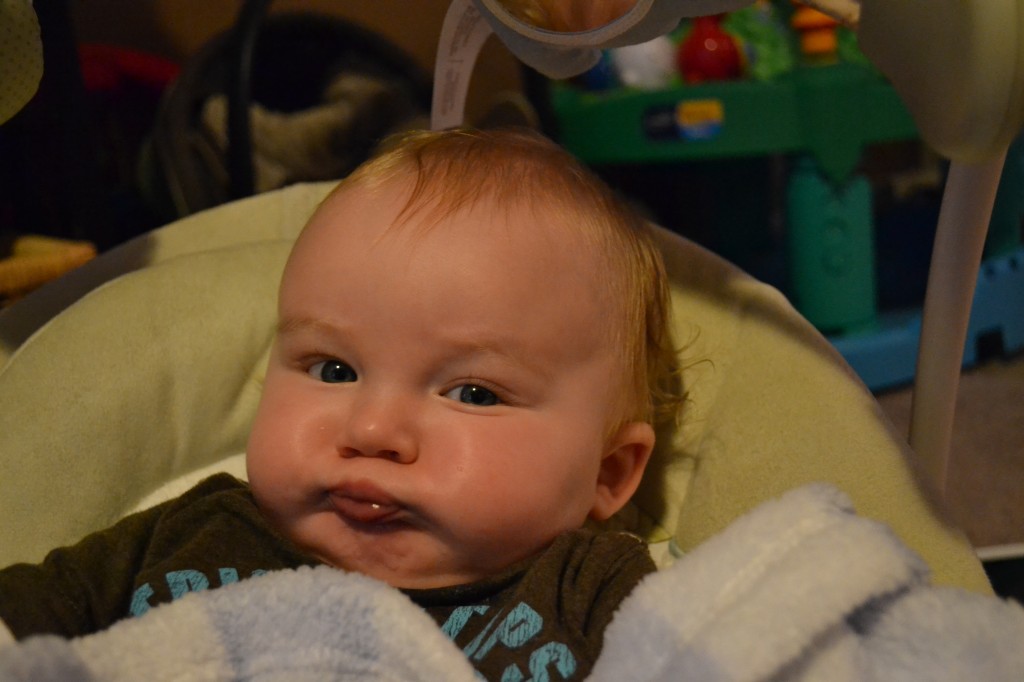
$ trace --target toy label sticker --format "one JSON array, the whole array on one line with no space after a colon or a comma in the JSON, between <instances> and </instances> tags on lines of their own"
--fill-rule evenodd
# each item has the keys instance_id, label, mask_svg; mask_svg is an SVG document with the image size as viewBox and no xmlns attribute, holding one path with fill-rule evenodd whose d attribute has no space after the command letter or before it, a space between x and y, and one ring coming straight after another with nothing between
<instances>
[{"instance_id":1,"label":"toy label sticker","mask_svg":"<svg viewBox=\"0 0 1024 682\"><path fill-rule=\"evenodd\" d=\"M721 100L712 99L694 100L680 102L676 108L676 122L679 134L683 139L692 140L703 140L715 138L721 133L724 121L724 107Z\"/></svg>"},{"instance_id":2,"label":"toy label sticker","mask_svg":"<svg viewBox=\"0 0 1024 682\"><path fill-rule=\"evenodd\" d=\"M661 141L680 140L695 141L715 139L723 130L725 114L723 101L716 99L685 100L684 102L654 106L645 111L642 118L643 129L648 138Z\"/></svg>"}]
</instances>

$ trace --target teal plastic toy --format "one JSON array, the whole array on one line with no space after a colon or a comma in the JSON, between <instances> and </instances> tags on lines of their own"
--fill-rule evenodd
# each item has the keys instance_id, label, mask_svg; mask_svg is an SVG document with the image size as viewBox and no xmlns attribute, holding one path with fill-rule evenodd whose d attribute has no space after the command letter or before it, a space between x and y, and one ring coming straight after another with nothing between
<instances>
[{"instance_id":1,"label":"teal plastic toy","mask_svg":"<svg viewBox=\"0 0 1024 682\"><path fill-rule=\"evenodd\" d=\"M877 316L873 234L871 216L871 189L865 177L856 176L839 186L823 177L810 157L799 159L790 175L788 189L788 241L791 294L798 309L820 329L826 331L847 330L871 324Z\"/></svg>"},{"instance_id":2,"label":"teal plastic toy","mask_svg":"<svg viewBox=\"0 0 1024 682\"><path fill-rule=\"evenodd\" d=\"M875 69L862 64L841 63L828 66L801 65L771 81L744 80L685 86L653 92L620 89L596 94L556 85L552 95L563 144L583 160L594 165L626 163L657 163L788 154L797 160L787 188L789 291L802 314L824 331L843 333L862 330L873 323L877 310L870 192L865 179L855 174L864 147L880 142L915 138L918 130L896 94Z\"/></svg>"}]
</instances>

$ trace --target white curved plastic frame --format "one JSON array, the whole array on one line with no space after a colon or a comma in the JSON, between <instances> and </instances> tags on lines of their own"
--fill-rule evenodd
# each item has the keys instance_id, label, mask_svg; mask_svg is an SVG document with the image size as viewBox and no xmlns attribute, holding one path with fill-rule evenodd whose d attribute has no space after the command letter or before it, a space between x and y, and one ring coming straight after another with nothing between
<instances>
[{"instance_id":1,"label":"white curved plastic frame","mask_svg":"<svg viewBox=\"0 0 1024 682\"><path fill-rule=\"evenodd\" d=\"M994 201L1007 149L1024 124L1024 0L862 0L858 36L862 50L889 78L908 107L925 141L951 161L936 235L924 307L909 440L924 469L941 493L945 489L959 376L974 290Z\"/></svg>"},{"instance_id":2,"label":"white curved plastic frame","mask_svg":"<svg viewBox=\"0 0 1024 682\"><path fill-rule=\"evenodd\" d=\"M440 130L461 125L464 121L465 102L473 69L481 48L493 31L470 0L452 0L443 23L435 62L434 83L431 118L431 129Z\"/></svg>"},{"instance_id":3,"label":"white curved plastic frame","mask_svg":"<svg viewBox=\"0 0 1024 682\"><path fill-rule=\"evenodd\" d=\"M942 202L924 306L909 440L926 474L940 494L945 490L956 397L972 300L991 213L1007 149L1024 124L1024 0L804 0L858 30L860 47L891 81L909 109L925 142L952 161ZM476 57L491 31L472 0L453 0L445 20L436 62L432 126L435 130L463 123L464 103ZM721 0L723 11L735 8L736 0Z\"/></svg>"}]
</instances>

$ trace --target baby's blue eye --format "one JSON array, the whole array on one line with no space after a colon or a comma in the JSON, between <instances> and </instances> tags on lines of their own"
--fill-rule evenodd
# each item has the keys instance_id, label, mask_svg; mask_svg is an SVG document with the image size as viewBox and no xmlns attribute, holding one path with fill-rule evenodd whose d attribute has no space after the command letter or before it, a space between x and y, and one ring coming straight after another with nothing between
<instances>
[{"instance_id":1,"label":"baby's blue eye","mask_svg":"<svg viewBox=\"0 0 1024 682\"><path fill-rule=\"evenodd\" d=\"M501 401L493 391L478 385L470 384L465 384L448 391L444 396L463 403L479 406L493 406L501 403Z\"/></svg>"},{"instance_id":2,"label":"baby's blue eye","mask_svg":"<svg viewBox=\"0 0 1024 682\"><path fill-rule=\"evenodd\" d=\"M317 379L326 383L332 383L353 382L357 380L357 376L355 370L345 363L339 360L325 360L317 363L311 366L308 371L309 375Z\"/></svg>"}]
</instances>

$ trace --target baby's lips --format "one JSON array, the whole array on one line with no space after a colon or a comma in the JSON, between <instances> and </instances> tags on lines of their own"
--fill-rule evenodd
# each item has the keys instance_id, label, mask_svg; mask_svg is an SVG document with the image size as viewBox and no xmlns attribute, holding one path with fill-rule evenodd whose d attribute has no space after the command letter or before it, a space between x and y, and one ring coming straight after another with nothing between
<instances>
[{"instance_id":1,"label":"baby's lips","mask_svg":"<svg viewBox=\"0 0 1024 682\"><path fill-rule=\"evenodd\" d=\"M364 523L379 523L387 521L402 511L402 506L387 494L372 485L360 485L346 486L330 493L331 501L337 511L343 516L357 522Z\"/></svg>"}]
</instances>

